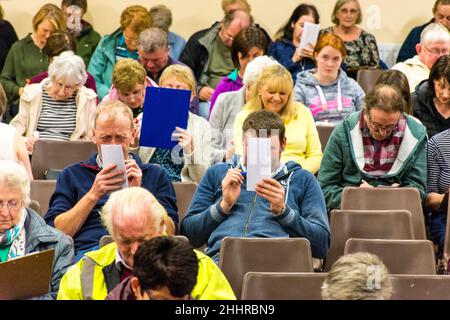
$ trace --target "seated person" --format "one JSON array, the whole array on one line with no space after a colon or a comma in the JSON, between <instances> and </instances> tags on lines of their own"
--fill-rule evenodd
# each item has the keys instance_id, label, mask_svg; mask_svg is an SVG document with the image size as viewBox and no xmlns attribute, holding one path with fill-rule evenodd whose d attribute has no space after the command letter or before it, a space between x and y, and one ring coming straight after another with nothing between
<instances>
[{"instance_id":1,"label":"seated person","mask_svg":"<svg viewBox=\"0 0 450 320\"><path fill-rule=\"evenodd\" d=\"M131 142L135 140L136 132L134 128L131 110L125 105L118 101L102 103L96 110L94 126L92 133L92 141L97 145L98 153L92 155L88 160L68 166L59 174L55 191L51 198L48 211L45 217L46 223L63 231L74 239L76 260L80 258L84 252L96 249L100 238L107 233L100 220L99 210L105 204L111 192L121 189L123 184L122 171L114 171L116 165L102 166L101 144L117 144L122 146L126 167L126 174L129 186L141 186L151 191L167 211L170 217L176 225L178 221L175 193L172 184L163 169L158 166L147 164L143 164L137 155L128 153Z\"/></svg>"},{"instance_id":2,"label":"seated person","mask_svg":"<svg viewBox=\"0 0 450 320\"><path fill-rule=\"evenodd\" d=\"M35 143L38 139L44 139L62 141L89 141L97 102L97 96L94 91L84 86L87 76L83 60L69 50L54 58L49 67L49 77L39 83L26 86L24 92L20 98L19 113L10 123L24 137L28 151L32 154Z\"/></svg>"},{"instance_id":3,"label":"seated person","mask_svg":"<svg viewBox=\"0 0 450 320\"><path fill-rule=\"evenodd\" d=\"M280 65L275 65L266 68L262 71L250 94L249 101L237 115L235 120L233 132L233 141L236 154L242 155L243 150L242 143L242 125L247 116L252 112L264 109L278 113L281 117L286 128L286 145L282 152L281 159L284 163L291 160L300 164L302 168L316 174L319 169L322 158L321 144L312 114L303 104L293 101L292 95L293 87L292 77L287 69Z\"/></svg>"},{"instance_id":4,"label":"seated person","mask_svg":"<svg viewBox=\"0 0 450 320\"><path fill-rule=\"evenodd\" d=\"M247 65L254 59L259 56L266 55L268 46L267 40L262 30L254 26L247 27L249 28L241 30L233 40L231 48L231 56L233 63L236 68L227 76L222 78L216 87L212 96L210 112L213 108L216 100L219 95L226 92L235 91L239 90L243 85L242 79Z\"/></svg>"},{"instance_id":5,"label":"seated person","mask_svg":"<svg viewBox=\"0 0 450 320\"><path fill-rule=\"evenodd\" d=\"M47 40L47 42L43 50L47 55L50 63L54 60L52 59L65 51L71 51L76 52L76 45L75 40L69 31L55 31ZM96 94L97 90L95 80L91 74L87 72L87 79L84 85L87 88L92 89ZM30 79L29 84L39 83L43 80L48 77L48 71L45 71L37 75L36 75Z\"/></svg>"},{"instance_id":6,"label":"seated person","mask_svg":"<svg viewBox=\"0 0 450 320\"><path fill-rule=\"evenodd\" d=\"M25 168L29 179L33 181L33 175L32 173L29 155L24 141L20 135L14 127L10 125L0 122L0 159L13 161L20 162ZM0 120L7 109L7 100L6 95L0 83Z\"/></svg>"},{"instance_id":7,"label":"seated person","mask_svg":"<svg viewBox=\"0 0 450 320\"><path fill-rule=\"evenodd\" d=\"M92 25L82 18L87 12L87 0L61 0L61 8L66 18L67 26L68 30L72 33L76 41L76 54L83 58L84 62L88 67L92 55L101 39L100 34L94 30Z\"/></svg>"},{"instance_id":8,"label":"seated person","mask_svg":"<svg viewBox=\"0 0 450 320\"><path fill-rule=\"evenodd\" d=\"M260 110L249 114L243 125L243 142L245 153L241 156L234 156L229 162L217 164L209 168L198 186L186 215L181 224L181 232L187 236L195 248L207 244L206 253L218 262L221 242L224 237L304 237L310 241L313 258L322 258L326 255L330 241L330 232L324 199L318 183L313 174L303 169L294 161L283 162L280 158L282 151L286 145L285 126L279 114L266 110ZM256 184L256 192L246 190L247 178L241 172L246 171L247 147L247 140L260 135L271 138L272 147L271 166L272 178L266 178ZM291 74L286 71L290 80Z\"/></svg>"},{"instance_id":9,"label":"seated person","mask_svg":"<svg viewBox=\"0 0 450 320\"><path fill-rule=\"evenodd\" d=\"M379 257L373 254L366 252L359 252L342 256L333 264L322 286L322 298L325 300L387 300L391 297L392 291L392 286L388 270Z\"/></svg>"},{"instance_id":10,"label":"seated person","mask_svg":"<svg viewBox=\"0 0 450 320\"><path fill-rule=\"evenodd\" d=\"M0 160L0 263L35 252L44 251L50 249L55 249L50 287L48 294L37 298L42 299L55 299L58 291L61 278L65 273L72 262L74 254L72 240L61 232L45 224L44 220L35 212L31 209L27 208L30 202L30 182L23 166L12 161Z\"/></svg>"},{"instance_id":11,"label":"seated person","mask_svg":"<svg viewBox=\"0 0 450 320\"><path fill-rule=\"evenodd\" d=\"M427 193L425 212L428 221L430 239L438 246L437 257L439 259L443 258L443 253L446 229L448 201L448 196L450 185L450 168L449 163L450 147L448 143L450 136L450 128L445 131L438 133L431 137L427 144Z\"/></svg>"},{"instance_id":12,"label":"seated person","mask_svg":"<svg viewBox=\"0 0 450 320\"><path fill-rule=\"evenodd\" d=\"M200 100L199 115L207 119L209 118L210 103L214 90L222 77L226 76L233 71L233 63L231 59L231 48L232 42L240 30L247 28L250 24L250 16L247 11L239 10L235 10L227 13L221 22L213 25L212 27L194 33L189 39L180 57L180 61L190 67L194 72L199 87L198 94Z\"/></svg>"},{"instance_id":13,"label":"seated person","mask_svg":"<svg viewBox=\"0 0 450 320\"><path fill-rule=\"evenodd\" d=\"M362 12L360 4L358 0L337 0L334 7L331 18L335 25L321 30L321 34L326 33L332 33L341 38L345 44L347 52L345 59L346 69L351 78L356 78L357 70L365 68L376 69L380 67L380 60L377 43L374 35L356 26L362 22Z\"/></svg>"},{"instance_id":14,"label":"seated person","mask_svg":"<svg viewBox=\"0 0 450 320\"><path fill-rule=\"evenodd\" d=\"M443 55L448 55L450 52L450 35L448 30L440 24L433 23L429 25L421 32L420 43L416 45L416 50L417 54L412 58L406 60L406 61L395 64L392 69L401 71L407 76L411 92L415 91L418 84L423 80L428 79L430 70L439 57Z\"/></svg>"},{"instance_id":15,"label":"seated person","mask_svg":"<svg viewBox=\"0 0 450 320\"><path fill-rule=\"evenodd\" d=\"M48 38L54 31L66 29L66 23L63 13L60 8L51 3L47 3L40 8L34 16L32 20L33 32L13 44L6 57L5 63L1 73L0 80L8 99L9 109L5 115L4 114L7 124L18 112L19 99L23 92L28 80L33 76L46 70L49 66L48 57L42 49L45 47Z\"/></svg>"},{"instance_id":16,"label":"seated person","mask_svg":"<svg viewBox=\"0 0 450 320\"><path fill-rule=\"evenodd\" d=\"M142 188L133 187L113 193L102 210L102 221L112 236L114 242L106 245L98 250L88 253L65 274L62 280L58 294L58 300L79 300L86 299L103 300L111 293L110 298L115 298L114 295L121 296L120 288L124 286L127 278L135 275L140 281L143 273L140 257L146 265L150 256L141 257L142 251L146 252L148 248L146 241L166 234L173 235L164 228L167 213L154 196L148 191ZM198 274L195 286L190 294L193 299L204 300L234 300L235 296L227 280L221 271L210 258L201 253L196 251ZM113 290L121 281L125 282L113 294ZM139 284L145 288L148 284L143 281ZM154 270L145 266L153 275ZM127 298L135 299L130 293ZM136 284L135 278L129 279ZM141 252L137 258L135 252ZM191 268L186 264L186 271ZM178 272L174 275L178 278Z\"/></svg>"},{"instance_id":17,"label":"seated person","mask_svg":"<svg viewBox=\"0 0 450 320\"><path fill-rule=\"evenodd\" d=\"M138 60L139 56L137 51L139 34L145 29L150 27L152 23L151 17L148 11L145 7L138 5L134 5L126 8L122 11L120 19L120 27L111 34L103 37L94 52L89 63L88 70L94 77L97 85L99 99L100 101L106 96L110 89L111 85L112 74L115 63L121 59L130 58Z\"/></svg>"},{"instance_id":18,"label":"seated person","mask_svg":"<svg viewBox=\"0 0 450 320\"><path fill-rule=\"evenodd\" d=\"M266 56L261 56L256 58L247 65L243 78L244 87L237 91L227 92L218 96L215 107L211 113L209 121L212 133L211 142L212 163L224 162L230 159L234 154L234 146L232 145L233 129L236 116L248 101L252 88L260 74L264 68L272 65L279 64L273 59Z\"/></svg>"},{"instance_id":19,"label":"seated person","mask_svg":"<svg viewBox=\"0 0 450 320\"><path fill-rule=\"evenodd\" d=\"M361 110L364 96L364 92L358 83L354 80L348 77L346 73L340 68L342 61L346 56L346 50L344 42L336 35L329 33L325 33L320 36L314 49L313 55L316 62L316 68L298 74L294 90L294 99L299 102L307 106L310 110L316 122L325 122L333 124L337 124L341 122L345 116L355 111Z\"/></svg>"},{"instance_id":20,"label":"seated person","mask_svg":"<svg viewBox=\"0 0 450 320\"><path fill-rule=\"evenodd\" d=\"M439 23L445 26L450 31L450 2L447 0L436 0L432 10L433 14L433 18L425 24L415 27L410 31L407 37L401 47L396 62L402 62L408 59L413 58L416 54L416 46L420 41L420 35L427 26L432 23Z\"/></svg>"},{"instance_id":21,"label":"seated person","mask_svg":"<svg viewBox=\"0 0 450 320\"><path fill-rule=\"evenodd\" d=\"M429 78L423 81L417 86L416 90L412 95L414 116L418 118L427 129L429 139L436 134L450 128L450 55L440 56L431 69Z\"/></svg>"},{"instance_id":22,"label":"seated person","mask_svg":"<svg viewBox=\"0 0 450 320\"><path fill-rule=\"evenodd\" d=\"M162 236L146 241L140 245L134 256L134 264L133 268L135 276L126 278L110 292L106 300L192 300L191 293L195 286L197 280L199 265L199 260L197 254L205 256L192 248L189 242L184 239L174 237Z\"/></svg>"},{"instance_id":23,"label":"seated person","mask_svg":"<svg viewBox=\"0 0 450 320\"><path fill-rule=\"evenodd\" d=\"M297 76L298 73L304 71L314 68L315 64L313 54L314 44L308 47L303 48L300 53L299 48L305 22L316 24L319 24L319 14L315 6L302 3L295 8L286 24L277 32L275 41L271 44L268 54L274 58L291 72L294 83L296 82Z\"/></svg>"},{"instance_id":24,"label":"seated person","mask_svg":"<svg viewBox=\"0 0 450 320\"><path fill-rule=\"evenodd\" d=\"M166 6L162 4L151 7L149 11L152 18L152 26L164 30L168 34L168 38L170 51L170 55L173 59L178 60L181 53L186 43L185 39L179 35L173 32L168 31L172 24L172 11Z\"/></svg>"},{"instance_id":25,"label":"seated person","mask_svg":"<svg viewBox=\"0 0 450 320\"><path fill-rule=\"evenodd\" d=\"M365 96L365 107L361 110L350 115L333 130L326 147L318 177L329 210L340 208L342 192L345 186L349 186L371 188L379 186L416 187L424 199L426 188L426 129L417 119L405 114L406 102L397 86L379 84Z\"/></svg>"},{"instance_id":26,"label":"seated person","mask_svg":"<svg viewBox=\"0 0 450 320\"><path fill-rule=\"evenodd\" d=\"M111 101L116 101L118 100L127 105L132 111L134 119L140 114L141 114L145 98L146 86L153 87L158 85L146 75L146 71L142 64L135 60L126 58L119 60L114 67L112 78L112 86L110 92L103 98L102 102Z\"/></svg>"},{"instance_id":27,"label":"seated person","mask_svg":"<svg viewBox=\"0 0 450 320\"><path fill-rule=\"evenodd\" d=\"M171 181L176 182L193 182L198 183L210 165L211 151L211 134L209 124L205 119L190 112L189 111L188 118L187 129L175 127L173 137L178 138L178 146L171 150L169 149L144 147L140 147L139 155L144 163L152 163L157 164L165 169ZM195 98L196 92L195 80L191 68L181 65L175 64L166 68L160 78L159 87L188 90L191 92L191 102Z\"/></svg>"}]
</instances>

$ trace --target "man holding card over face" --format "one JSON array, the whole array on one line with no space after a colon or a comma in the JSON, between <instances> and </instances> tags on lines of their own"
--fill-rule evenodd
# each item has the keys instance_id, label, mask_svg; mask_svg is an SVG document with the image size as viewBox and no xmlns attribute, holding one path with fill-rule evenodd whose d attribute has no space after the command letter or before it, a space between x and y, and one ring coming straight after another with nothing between
<instances>
[{"instance_id":1,"label":"man holding card over face","mask_svg":"<svg viewBox=\"0 0 450 320\"><path fill-rule=\"evenodd\" d=\"M98 242L102 236L108 233L100 221L99 211L109 197L110 193L125 187L142 187L150 191L166 210L171 219L167 219L166 229L170 233L178 222L178 218L175 193L172 184L164 170L158 166L150 164L143 164L137 155L128 153L130 145L137 135L133 125L133 116L131 110L126 105L119 101L110 101L100 105L96 112L92 140L98 147L99 153L91 156L88 160L68 166L61 173L58 177L56 189L50 201L49 209L45 217L46 223L61 230L74 239L76 256L75 260L81 258L84 253L98 248Z\"/></svg>"},{"instance_id":2,"label":"man holding card over face","mask_svg":"<svg viewBox=\"0 0 450 320\"><path fill-rule=\"evenodd\" d=\"M243 125L243 135L244 157L236 156L226 163L219 163L209 168L197 188L187 214L181 224L181 232L187 236L192 244L197 247L207 244L206 253L217 262L219 258L220 244L222 239L227 236L240 237L303 237L310 241L313 257L322 258L326 255L330 240L330 232L324 198L319 185L314 176L292 160L285 163L280 162L280 155L286 143L284 124L279 115L265 110L252 112L246 119Z\"/></svg>"}]
</instances>

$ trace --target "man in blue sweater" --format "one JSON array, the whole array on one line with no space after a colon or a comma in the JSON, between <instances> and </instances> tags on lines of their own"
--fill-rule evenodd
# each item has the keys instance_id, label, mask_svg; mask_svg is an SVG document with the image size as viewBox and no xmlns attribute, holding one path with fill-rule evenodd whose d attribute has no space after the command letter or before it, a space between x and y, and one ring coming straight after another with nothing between
<instances>
[{"instance_id":1,"label":"man in blue sweater","mask_svg":"<svg viewBox=\"0 0 450 320\"><path fill-rule=\"evenodd\" d=\"M99 106L96 111L92 136L92 140L98 147L99 152L91 156L88 160L68 166L59 174L55 191L51 198L48 212L45 216L46 223L61 230L74 239L76 262L85 252L97 249L100 238L107 233L101 222L99 211L108 199L111 192L121 189L124 181L122 171L115 171L115 165L102 166L101 144L117 144L122 146L124 155L127 179L130 187L142 187L150 191L157 199L165 209L172 220L173 224L167 219L168 227L176 228L178 221L175 192L173 186L164 170L160 167L152 164L143 164L137 155L128 153L131 143L135 141L136 133L133 124L133 116L131 111L126 105L119 101L110 101Z\"/></svg>"},{"instance_id":2,"label":"man in blue sweater","mask_svg":"<svg viewBox=\"0 0 450 320\"><path fill-rule=\"evenodd\" d=\"M246 160L245 151L243 158L236 156L226 163L219 163L209 168L197 188L187 214L181 223L181 230L196 248L207 243L206 253L217 262L219 258L219 253L221 241L225 236L242 237L304 237L310 241L313 257L322 259L326 254L329 246L330 236L329 226L324 198L319 185L314 176L294 162L280 163L280 156L286 143L284 124L279 115L265 110L250 113L243 125L243 146L247 149L247 140L252 137L261 130L271 138L272 144L272 177L264 179L256 184L255 192L246 190L247 179L243 173L246 169L245 164Z\"/></svg>"}]
</instances>

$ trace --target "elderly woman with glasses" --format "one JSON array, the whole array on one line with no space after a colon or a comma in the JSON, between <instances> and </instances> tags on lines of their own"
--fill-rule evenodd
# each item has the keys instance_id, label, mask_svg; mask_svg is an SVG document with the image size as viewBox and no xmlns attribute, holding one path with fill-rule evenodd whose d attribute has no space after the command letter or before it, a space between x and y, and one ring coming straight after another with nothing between
<instances>
[{"instance_id":1,"label":"elderly woman with glasses","mask_svg":"<svg viewBox=\"0 0 450 320\"><path fill-rule=\"evenodd\" d=\"M27 207L30 201L30 182L24 167L17 163L1 159L0 164L0 262L8 261L34 252L38 252L50 249L55 249L52 274L50 286L48 294L37 298L42 299L55 299L59 288L59 283L68 268L71 264L74 254L72 240L61 232L47 225L43 219L35 212Z\"/></svg>"},{"instance_id":2,"label":"elderly woman with glasses","mask_svg":"<svg viewBox=\"0 0 450 320\"><path fill-rule=\"evenodd\" d=\"M358 0L337 0L331 16L332 21L335 25L321 30L321 33L330 32L340 37L345 43L347 51L347 55L345 60L347 71L352 77L356 77L356 71L361 68L365 68L376 69L380 67L380 59L376 40L374 36L356 25L362 23L362 11Z\"/></svg>"},{"instance_id":3,"label":"elderly woman with glasses","mask_svg":"<svg viewBox=\"0 0 450 320\"><path fill-rule=\"evenodd\" d=\"M28 151L32 153L35 142L39 139L66 141L89 140L93 124L93 118L97 101L97 96L93 90L84 87L87 77L84 63L82 59L71 51L67 51L54 58L48 69L49 78L44 79L41 83L27 86L20 99L19 114L10 122L25 139Z\"/></svg>"},{"instance_id":4,"label":"elderly woman with glasses","mask_svg":"<svg viewBox=\"0 0 450 320\"><path fill-rule=\"evenodd\" d=\"M403 95L396 85L379 84L365 96L365 105L362 111L352 113L336 126L327 144L318 176L319 181L323 191L328 209L336 209L340 207L342 191L344 187L351 186L371 188L380 186L397 187L412 187L418 189L423 199L425 197L427 173L426 158L426 128L414 118L406 114L407 103Z\"/></svg>"}]
</instances>

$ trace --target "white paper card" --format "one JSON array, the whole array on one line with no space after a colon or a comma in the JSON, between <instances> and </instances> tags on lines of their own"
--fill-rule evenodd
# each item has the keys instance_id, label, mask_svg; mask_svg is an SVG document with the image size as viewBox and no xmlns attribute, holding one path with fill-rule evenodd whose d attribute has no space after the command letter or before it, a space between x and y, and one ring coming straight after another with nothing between
<instances>
[{"instance_id":1,"label":"white paper card","mask_svg":"<svg viewBox=\"0 0 450 320\"><path fill-rule=\"evenodd\" d=\"M121 171L125 172L123 176L125 180L123 184L123 188L128 187L128 180L126 175L125 162L122 147L121 145L108 145L102 144L101 147L103 166L104 168L112 164L116 164L116 169L113 171Z\"/></svg>"},{"instance_id":2,"label":"white paper card","mask_svg":"<svg viewBox=\"0 0 450 320\"><path fill-rule=\"evenodd\" d=\"M255 191L255 184L263 180L263 178L271 178L271 138L249 138L247 141L247 164L246 162L247 170L247 191Z\"/></svg>"},{"instance_id":3,"label":"white paper card","mask_svg":"<svg viewBox=\"0 0 450 320\"><path fill-rule=\"evenodd\" d=\"M320 25L318 24L314 24L309 22L305 22L300 44L298 49L300 53L302 49L307 47L310 43L314 45L316 44L319 35L320 29Z\"/></svg>"}]
</instances>

